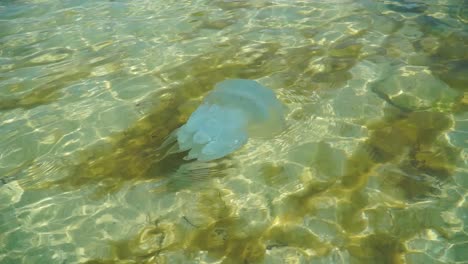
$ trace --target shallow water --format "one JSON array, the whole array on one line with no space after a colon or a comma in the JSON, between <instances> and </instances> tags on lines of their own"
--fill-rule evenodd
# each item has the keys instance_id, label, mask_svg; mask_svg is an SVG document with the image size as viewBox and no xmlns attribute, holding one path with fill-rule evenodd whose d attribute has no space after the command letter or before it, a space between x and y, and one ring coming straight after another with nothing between
<instances>
[{"instance_id":1,"label":"shallow water","mask_svg":"<svg viewBox=\"0 0 468 264\"><path fill-rule=\"evenodd\" d=\"M10 0L0 2L0 245L0 263L468 263L468 92L468 1L433 0L425 1L385 0L291 1L287 0L107 1ZM223 159L205 163L184 161L185 153L166 156L166 150L158 148L170 133L185 122L214 84L229 78L254 79L273 90L285 106L287 129L273 139L251 139L244 147Z\"/></svg>"}]
</instances>

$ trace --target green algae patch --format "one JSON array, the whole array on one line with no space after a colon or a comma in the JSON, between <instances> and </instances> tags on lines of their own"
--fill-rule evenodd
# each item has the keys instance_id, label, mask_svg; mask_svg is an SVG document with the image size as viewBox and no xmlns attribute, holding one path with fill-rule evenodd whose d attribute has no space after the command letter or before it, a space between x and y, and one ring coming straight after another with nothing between
<instances>
[{"instance_id":1,"label":"green algae patch","mask_svg":"<svg viewBox=\"0 0 468 264\"><path fill-rule=\"evenodd\" d=\"M371 132L369 138L363 145L363 147L352 156L349 161L347 172L343 179L344 186L358 186L366 182L366 178L374 167L376 165L381 163L390 162L405 155L409 152L414 157L424 157L420 150L431 149L431 145L441 140L439 138L441 134L452 126L452 123L446 114L438 112L424 112L413 112L400 116L396 116L385 122L378 124L371 124L369 128ZM453 165L427 165L434 167L443 167L447 169L453 167L454 160L454 154L451 159L447 161Z\"/></svg>"},{"instance_id":2,"label":"green algae patch","mask_svg":"<svg viewBox=\"0 0 468 264\"><path fill-rule=\"evenodd\" d=\"M32 91L26 93L19 96L3 98L0 98L0 111L5 111L14 109L18 108L27 109L33 108L42 105L49 104L58 100L61 96L59 91L72 84L89 76L90 73L87 71L78 71L74 73L67 73L62 76L33 88ZM17 89L21 89L21 87L17 87L25 84L16 84L8 88L13 91Z\"/></svg>"},{"instance_id":3,"label":"green algae patch","mask_svg":"<svg viewBox=\"0 0 468 264\"><path fill-rule=\"evenodd\" d=\"M243 232L241 223L234 217L230 217L228 218L222 219L207 227L196 231L189 243L186 251L199 251L197 250L207 251L209 255L217 259L224 259L222 263L239 263L240 260L243 263L257 263L263 259L265 252L265 246L261 241L259 235L261 234L247 234Z\"/></svg>"},{"instance_id":4,"label":"green algae patch","mask_svg":"<svg viewBox=\"0 0 468 264\"><path fill-rule=\"evenodd\" d=\"M86 263L141 263L151 263L155 261L159 263L170 263L170 258L174 258L174 253L189 259L200 252L206 252L208 259L219 260L224 264L247 263L262 263L267 252L273 249L298 247L308 251L314 251L314 255L321 256L327 254L330 250L330 246L320 241L318 237L309 230L299 225L277 222L270 227L254 232L246 232L243 220L235 215L232 210L232 206L223 201L227 196L219 195L212 191L208 191L199 195L204 198L199 200L201 206L214 205L224 209L211 212L202 212L202 214L212 219L211 223L202 224L195 222L184 216L176 222L169 222L160 219L144 227L134 239L110 242L112 257L108 259L101 259L91 260Z\"/></svg>"},{"instance_id":5,"label":"green algae patch","mask_svg":"<svg viewBox=\"0 0 468 264\"><path fill-rule=\"evenodd\" d=\"M326 192L333 186L334 182L329 183L311 183L307 185L304 189L292 194L287 195L284 199L282 207L284 208L280 217L281 220L285 222L296 222L301 220L304 216L309 215L313 215L316 210L315 199L319 197L325 192Z\"/></svg>"},{"instance_id":6,"label":"green algae patch","mask_svg":"<svg viewBox=\"0 0 468 264\"><path fill-rule=\"evenodd\" d=\"M172 222L162 219L158 219L142 228L136 237L128 240L110 242L112 257L108 259L101 259L91 260L85 263L111 263L112 261L120 263L151 263L155 261L159 263L170 263L166 256L175 253L189 257L200 251L206 252L211 259L223 259L222 263L230 264L239 263L259 263L264 257L266 248L263 242L262 231L254 233L245 233L243 220L233 214L232 206L225 201L227 195L215 190L207 190L196 195L198 208L201 217L209 220L202 221L195 219L190 219L190 216L183 216L176 222Z\"/></svg>"},{"instance_id":7,"label":"green algae patch","mask_svg":"<svg viewBox=\"0 0 468 264\"><path fill-rule=\"evenodd\" d=\"M468 62L467 64L468 56L468 35L465 30L458 32L454 32L447 36L442 37L438 40L439 44L431 56L431 69L434 74L453 88L460 91L466 91L468 80Z\"/></svg>"},{"instance_id":8,"label":"green algae patch","mask_svg":"<svg viewBox=\"0 0 468 264\"><path fill-rule=\"evenodd\" d=\"M406 263L403 259L403 254L405 251L404 245L400 242L398 237L395 237L388 234L374 234L362 237L355 237L351 238L351 241L347 247L353 260L349 263L374 263L395 264Z\"/></svg>"},{"instance_id":9,"label":"green algae patch","mask_svg":"<svg viewBox=\"0 0 468 264\"><path fill-rule=\"evenodd\" d=\"M338 220L344 230L350 234L363 232L367 225L363 217L362 211L369 203L369 198L366 193L358 191L354 191L346 195L347 199L341 201L341 206L338 212Z\"/></svg>"},{"instance_id":10,"label":"green algae patch","mask_svg":"<svg viewBox=\"0 0 468 264\"><path fill-rule=\"evenodd\" d=\"M323 254L327 252L328 246L321 242L319 238L308 229L298 225L290 224L282 224L278 225L273 225L268 231L265 235L265 239L267 240L270 245L269 247L294 247L313 250Z\"/></svg>"},{"instance_id":11,"label":"green algae patch","mask_svg":"<svg viewBox=\"0 0 468 264\"><path fill-rule=\"evenodd\" d=\"M237 263L240 261L243 263L257 263L263 259L265 252L265 246L262 240L262 234L265 229L259 229L254 232L246 232L245 228L247 219L239 217L234 211L235 207L228 202L229 193L223 193L221 191L212 191L208 190L199 194L197 211L206 218L210 220L199 223L184 216L184 220L192 227L190 232L187 233L187 237L184 241L184 251L190 254L190 252L206 251L210 257L217 259L223 259L223 263Z\"/></svg>"}]
</instances>

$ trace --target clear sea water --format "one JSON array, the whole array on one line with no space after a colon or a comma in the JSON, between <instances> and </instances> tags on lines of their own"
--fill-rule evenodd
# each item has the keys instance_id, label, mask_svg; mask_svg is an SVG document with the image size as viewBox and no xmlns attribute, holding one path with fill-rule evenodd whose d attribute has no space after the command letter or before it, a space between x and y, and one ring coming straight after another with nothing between
<instances>
[{"instance_id":1,"label":"clear sea water","mask_svg":"<svg viewBox=\"0 0 468 264\"><path fill-rule=\"evenodd\" d=\"M468 0L153 0L123 1L59 0L5 0L0 2L0 264L32 263L240 263L468 263ZM169 134L184 123L215 83L230 78L253 79L272 89L285 106L287 129L272 139L250 139L244 147L223 159L205 163L184 161L184 154L165 156L159 146Z\"/></svg>"}]
</instances>

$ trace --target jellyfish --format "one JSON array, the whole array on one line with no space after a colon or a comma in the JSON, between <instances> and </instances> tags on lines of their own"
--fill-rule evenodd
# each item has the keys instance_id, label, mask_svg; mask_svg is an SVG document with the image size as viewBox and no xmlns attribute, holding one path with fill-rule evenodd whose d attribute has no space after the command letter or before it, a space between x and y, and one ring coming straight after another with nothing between
<instances>
[{"instance_id":1,"label":"jellyfish","mask_svg":"<svg viewBox=\"0 0 468 264\"><path fill-rule=\"evenodd\" d=\"M272 90L252 80L240 79L229 79L216 84L214 90L207 95L200 106L192 113L187 122L175 131L166 141L177 141L176 152L189 151L184 159L188 160L209 161L224 157L242 147L251 137L262 138L269 138L281 132L285 126L283 106Z\"/></svg>"}]
</instances>

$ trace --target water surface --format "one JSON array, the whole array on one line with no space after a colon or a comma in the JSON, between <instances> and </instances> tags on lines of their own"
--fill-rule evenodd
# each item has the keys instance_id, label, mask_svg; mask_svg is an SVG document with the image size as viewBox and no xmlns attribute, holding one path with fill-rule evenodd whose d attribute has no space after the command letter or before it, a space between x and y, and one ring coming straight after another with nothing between
<instances>
[{"instance_id":1,"label":"water surface","mask_svg":"<svg viewBox=\"0 0 468 264\"><path fill-rule=\"evenodd\" d=\"M468 261L468 155L468 25L468 1L433 0L425 1L385 0L292 1L288 0L106 1L11 0L0 2L0 245L0 263L463 263ZM216 83L229 78L252 79L272 89L285 106L287 129L272 139L251 139L244 147L223 159L203 163L182 160L186 153L165 156L166 150L158 147L173 130L182 125Z\"/></svg>"}]
</instances>

